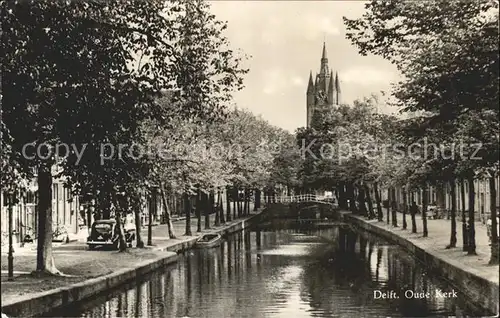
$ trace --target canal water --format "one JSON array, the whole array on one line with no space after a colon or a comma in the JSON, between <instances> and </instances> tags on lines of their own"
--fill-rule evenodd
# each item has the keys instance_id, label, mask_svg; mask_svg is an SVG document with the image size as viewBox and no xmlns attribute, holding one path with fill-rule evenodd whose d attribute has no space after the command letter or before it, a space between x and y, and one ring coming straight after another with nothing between
<instances>
[{"instance_id":1,"label":"canal water","mask_svg":"<svg viewBox=\"0 0 500 318\"><path fill-rule=\"evenodd\" d=\"M244 231L228 237L220 247L208 250L191 250L180 256L178 263L105 295L50 315L54 316L77 317L240 317L390 317L407 316L411 317L436 316L484 316L488 313L476 309L458 292L456 297L440 298L440 292L453 292L451 286L426 272L422 266L401 249L374 238L336 226L326 229L305 231L286 229ZM428 293L424 298L409 298L416 297L424 293ZM383 292L388 297L382 298Z\"/></svg>"}]
</instances>

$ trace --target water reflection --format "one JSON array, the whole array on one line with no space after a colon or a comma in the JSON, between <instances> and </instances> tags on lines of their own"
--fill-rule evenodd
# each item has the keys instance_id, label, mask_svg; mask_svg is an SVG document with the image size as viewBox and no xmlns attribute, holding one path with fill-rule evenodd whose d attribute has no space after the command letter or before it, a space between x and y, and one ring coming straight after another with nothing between
<instances>
[{"instance_id":1,"label":"water reflection","mask_svg":"<svg viewBox=\"0 0 500 318\"><path fill-rule=\"evenodd\" d=\"M293 230L282 229L272 232L259 230L240 232L228 238L220 247L208 250L192 250L181 256L178 263L110 294L51 315L91 317L331 317L391 316L482 315L487 313L475 310L463 297L443 299L435 297L436 289L451 290L450 286L427 274L415 260L400 249L365 234L361 235L344 228L334 228L300 232ZM374 290L387 291L393 290L403 294L405 290L430 293L432 297L421 299L374 299Z\"/></svg>"}]
</instances>

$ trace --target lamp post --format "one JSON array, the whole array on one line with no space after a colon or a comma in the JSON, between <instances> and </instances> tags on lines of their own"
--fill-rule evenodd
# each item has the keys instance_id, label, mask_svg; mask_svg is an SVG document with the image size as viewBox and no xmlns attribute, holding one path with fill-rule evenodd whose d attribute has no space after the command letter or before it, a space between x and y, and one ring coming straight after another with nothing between
<instances>
[{"instance_id":1,"label":"lamp post","mask_svg":"<svg viewBox=\"0 0 500 318\"><path fill-rule=\"evenodd\" d=\"M88 235L90 235L92 226L92 217L94 213L95 199L91 199L88 204L87 207L87 216L86 214L87 220L87 225Z\"/></svg>"},{"instance_id":2,"label":"lamp post","mask_svg":"<svg viewBox=\"0 0 500 318\"><path fill-rule=\"evenodd\" d=\"M8 281L12 281L14 277L13 272L13 263L14 255L13 257L14 252L13 243L13 206L15 202L15 192L12 192L8 194L8 239L9 243L8 258Z\"/></svg>"}]
</instances>

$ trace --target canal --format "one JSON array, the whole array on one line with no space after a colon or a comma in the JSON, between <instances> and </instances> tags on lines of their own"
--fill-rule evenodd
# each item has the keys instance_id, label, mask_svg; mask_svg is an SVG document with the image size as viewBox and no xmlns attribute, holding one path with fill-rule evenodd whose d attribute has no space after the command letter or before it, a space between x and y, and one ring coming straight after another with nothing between
<instances>
[{"instance_id":1,"label":"canal","mask_svg":"<svg viewBox=\"0 0 500 318\"><path fill-rule=\"evenodd\" d=\"M386 317L409 316L413 317L432 316L483 316L488 314L476 308L458 292L458 297L439 298L440 292L451 292L454 288L426 272L422 266L400 248L339 226L325 229L301 231L296 229L256 229L235 234L227 238L222 246L209 250L190 250L180 257L178 263L119 289L86 302L48 314L52 316L77 317L283 317ZM383 293L389 297L397 294L399 298L381 298ZM405 291L414 295L411 299L404 296ZM415 298L421 293L428 293L427 297Z\"/></svg>"}]
</instances>

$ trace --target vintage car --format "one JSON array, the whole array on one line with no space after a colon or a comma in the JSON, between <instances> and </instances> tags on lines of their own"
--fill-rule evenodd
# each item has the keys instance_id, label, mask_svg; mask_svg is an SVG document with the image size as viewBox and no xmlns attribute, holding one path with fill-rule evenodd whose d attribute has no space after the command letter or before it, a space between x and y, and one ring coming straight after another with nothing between
<instances>
[{"instance_id":1,"label":"vintage car","mask_svg":"<svg viewBox=\"0 0 500 318\"><path fill-rule=\"evenodd\" d=\"M110 220L101 220L95 221L92 225L90 235L87 239L87 244L89 249L93 249L98 246L104 247L107 246L116 249L119 247L119 241L118 232L116 226L116 221L112 219ZM125 240L128 246L131 247L133 242L135 239L135 229L129 228L124 229L125 236Z\"/></svg>"}]
</instances>

